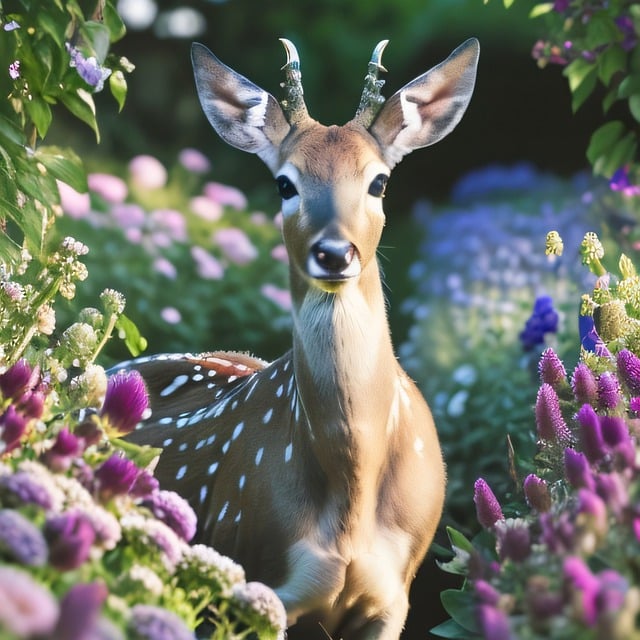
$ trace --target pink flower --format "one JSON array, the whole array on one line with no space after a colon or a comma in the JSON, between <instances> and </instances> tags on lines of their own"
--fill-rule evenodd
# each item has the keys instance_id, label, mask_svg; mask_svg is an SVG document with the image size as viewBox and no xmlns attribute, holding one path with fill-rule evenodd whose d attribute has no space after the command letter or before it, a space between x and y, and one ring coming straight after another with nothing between
<instances>
[{"instance_id":1,"label":"pink flower","mask_svg":"<svg viewBox=\"0 0 640 640\"><path fill-rule=\"evenodd\" d=\"M212 222L218 221L222 217L223 211L223 207L217 202L203 195L202 195L192 197L189 203L191 211L203 219Z\"/></svg>"},{"instance_id":2,"label":"pink flower","mask_svg":"<svg viewBox=\"0 0 640 640\"><path fill-rule=\"evenodd\" d=\"M192 148L186 148L179 152L178 159L181 165L189 171L194 173L201 174L208 172L211 168L211 164L208 158L203 153L196 149Z\"/></svg>"},{"instance_id":3,"label":"pink flower","mask_svg":"<svg viewBox=\"0 0 640 640\"><path fill-rule=\"evenodd\" d=\"M162 521L174 531L179 536L187 542L192 539L196 532L197 522L197 518L195 513L189 504L179 495L173 491L160 490L151 494L142 504L149 508L158 519Z\"/></svg>"},{"instance_id":4,"label":"pink flower","mask_svg":"<svg viewBox=\"0 0 640 640\"><path fill-rule=\"evenodd\" d=\"M44 532L49 545L49 561L51 565L60 571L67 571L75 569L81 565L87 560L96 537L92 524L86 516L78 511L70 511L59 515L51 516L46 522Z\"/></svg>"},{"instance_id":5,"label":"pink flower","mask_svg":"<svg viewBox=\"0 0 640 640\"><path fill-rule=\"evenodd\" d=\"M289 259L287 250L284 244L278 244L273 248L271 252L271 256L276 260L285 264L289 264Z\"/></svg>"},{"instance_id":6,"label":"pink flower","mask_svg":"<svg viewBox=\"0 0 640 640\"><path fill-rule=\"evenodd\" d=\"M285 311L290 311L292 307L292 301L290 291L285 289L280 288L273 284L268 283L261 286L261 291L262 295L273 302Z\"/></svg>"},{"instance_id":7,"label":"pink flower","mask_svg":"<svg viewBox=\"0 0 640 640\"><path fill-rule=\"evenodd\" d=\"M167 171L160 161L154 157L149 155L138 155L131 160L128 167L132 180L136 186L145 189L157 189L162 187L166 184L167 178Z\"/></svg>"},{"instance_id":8,"label":"pink flower","mask_svg":"<svg viewBox=\"0 0 640 640\"><path fill-rule=\"evenodd\" d=\"M235 209L240 210L246 209L248 204L246 196L237 188L215 182L209 182L204 187L204 192L207 197L224 206L228 206Z\"/></svg>"},{"instance_id":9,"label":"pink flower","mask_svg":"<svg viewBox=\"0 0 640 640\"><path fill-rule=\"evenodd\" d=\"M177 274L177 270L175 266L166 258L161 257L154 260L153 267L155 271L168 278L172 280L176 278Z\"/></svg>"},{"instance_id":10,"label":"pink flower","mask_svg":"<svg viewBox=\"0 0 640 640\"><path fill-rule=\"evenodd\" d=\"M114 454L97 468L94 475L98 483L99 490L103 498L107 499L115 495L127 494L131 490L141 471L132 461L117 454Z\"/></svg>"},{"instance_id":11,"label":"pink flower","mask_svg":"<svg viewBox=\"0 0 640 640\"><path fill-rule=\"evenodd\" d=\"M177 324L181 322L181 314L177 308L168 306L162 309L160 313L162 319L169 324Z\"/></svg>"},{"instance_id":12,"label":"pink flower","mask_svg":"<svg viewBox=\"0 0 640 640\"><path fill-rule=\"evenodd\" d=\"M224 269L218 260L211 254L203 248L198 246L193 246L191 249L191 254L196 264L196 268L199 276L206 279L217 280L221 279L224 274Z\"/></svg>"},{"instance_id":13,"label":"pink flower","mask_svg":"<svg viewBox=\"0 0 640 640\"><path fill-rule=\"evenodd\" d=\"M69 640L79 640L102 637L97 627L99 615L108 594L108 590L105 584L100 582L82 583L71 585L61 602L60 609L60 616L53 637Z\"/></svg>"},{"instance_id":14,"label":"pink flower","mask_svg":"<svg viewBox=\"0 0 640 640\"><path fill-rule=\"evenodd\" d=\"M146 217L144 210L138 204L124 203L115 204L111 209L111 215L116 224L124 229L135 228L139 228L144 225Z\"/></svg>"},{"instance_id":15,"label":"pink flower","mask_svg":"<svg viewBox=\"0 0 640 640\"><path fill-rule=\"evenodd\" d=\"M173 241L184 242L187 240L187 232L186 221L182 213L173 209L156 209L150 213L150 220L161 231L165 231Z\"/></svg>"},{"instance_id":16,"label":"pink flower","mask_svg":"<svg viewBox=\"0 0 640 640\"><path fill-rule=\"evenodd\" d=\"M221 249L227 258L232 262L239 265L247 264L252 261L258 256L258 251L243 230L232 227L218 230L213 235L213 240Z\"/></svg>"},{"instance_id":17,"label":"pink flower","mask_svg":"<svg viewBox=\"0 0 640 640\"><path fill-rule=\"evenodd\" d=\"M91 210L90 198L89 193L80 193L67 184L57 180L57 184L60 198L60 202L64 213L75 219L86 218Z\"/></svg>"},{"instance_id":18,"label":"pink flower","mask_svg":"<svg viewBox=\"0 0 640 640\"><path fill-rule=\"evenodd\" d=\"M92 173L87 176L89 189L100 196L108 203L119 204L123 202L127 196L128 190L126 183L120 178L111 174L101 173Z\"/></svg>"},{"instance_id":19,"label":"pink flower","mask_svg":"<svg viewBox=\"0 0 640 640\"><path fill-rule=\"evenodd\" d=\"M543 440L550 442L569 442L571 435L562 415L558 395L552 386L547 383L543 383L538 391L535 408L535 414L538 436Z\"/></svg>"},{"instance_id":20,"label":"pink flower","mask_svg":"<svg viewBox=\"0 0 640 640\"><path fill-rule=\"evenodd\" d=\"M474 485L474 494L473 498L476 508L476 512L479 523L485 528L491 528L500 520L504 520L504 516L500 505L495 495L487 483L483 478L478 478Z\"/></svg>"}]
</instances>

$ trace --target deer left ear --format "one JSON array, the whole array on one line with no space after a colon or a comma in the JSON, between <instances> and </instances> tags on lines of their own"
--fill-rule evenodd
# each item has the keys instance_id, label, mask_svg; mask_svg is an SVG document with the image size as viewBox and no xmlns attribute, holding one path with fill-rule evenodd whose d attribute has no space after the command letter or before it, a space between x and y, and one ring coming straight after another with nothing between
<instances>
[{"instance_id":1,"label":"deer left ear","mask_svg":"<svg viewBox=\"0 0 640 640\"><path fill-rule=\"evenodd\" d=\"M475 82L479 51L479 43L477 39L471 38L458 47L446 60L409 83L387 100L369 130L382 147L385 160L391 169L406 155L416 149L431 145L439 141L454 129L462 117L470 101Z\"/></svg>"}]
</instances>

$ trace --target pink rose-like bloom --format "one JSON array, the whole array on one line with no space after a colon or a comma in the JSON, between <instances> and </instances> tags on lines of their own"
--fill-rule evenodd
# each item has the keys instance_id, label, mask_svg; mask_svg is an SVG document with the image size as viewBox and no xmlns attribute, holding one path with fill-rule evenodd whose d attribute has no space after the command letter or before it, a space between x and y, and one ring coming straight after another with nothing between
<instances>
[{"instance_id":1,"label":"pink rose-like bloom","mask_svg":"<svg viewBox=\"0 0 640 640\"><path fill-rule=\"evenodd\" d=\"M189 171L198 174L202 174L207 172L211 169L211 164L208 158L203 153L196 149L192 148L186 148L179 152L178 159L181 165Z\"/></svg>"},{"instance_id":2,"label":"pink rose-like bloom","mask_svg":"<svg viewBox=\"0 0 640 640\"><path fill-rule=\"evenodd\" d=\"M182 319L180 311L174 307L164 307L160 313L162 319L169 324L176 324L180 323Z\"/></svg>"},{"instance_id":3,"label":"pink rose-like bloom","mask_svg":"<svg viewBox=\"0 0 640 640\"><path fill-rule=\"evenodd\" d=\"M246 209L248 204L246 196L238 189L234 187L215 182L210 182L205 185L203 190L205 195L212 200L224 206L228 206L237 210L242 210Z\"/></svg>"},{"instance_id":4,"label":"pink rose-like bloom","mask_svg":"<svg viewBox=\"0 0 640 640\"><path fill-rule=\"evenodd\" d=\"M157 189L162 187L166 184L168 175L165 167L158 159L152 156L143 154L135 157L130 161L128 167L132 180L136 186L146 189Z\"/></svg>"},{"instance_id":5,"label":"pink rose-like bloom","mask_svg":"<svg viewBox=\"0 0 640 640\"><path fill-rule=\"evenodd\" d=\"M91 209L90 197L89 193L80 193L65 183L57 180L57 184L59 193L61 206L65 214L75 219L79 219L87 217Z\"/></svg>"},{"instance_id":6,"label":"pink rose-like bloom","mask_svg":"<svg viewBox=\"0 0 640 640\"><path fill-rule=\"evenodd\" d=\"M221 204L203 195L199 195L190 199L189 206L192 212L199 216L202 219L213 222L217 221L223 216L223 208Z\"/></svg>"},{"instance_id":7,"label":"pink rose-like bloom","mask_svg":"<svg viewBox=\"0 0 640 640\"><path fill-rule=\"evenodd\" d=\"M35 580L27 573L14 567L0 566L0 628L19 638L29 638L35 636L50 636L56 624L59 613L58 603L49 590Z\"/></svg>"},{"instance_id":8,"label":"pink rose-like bloom","mask_svg":"<svg viewBox=\"0 0 640 640\"><path fill-rule=\"evenodd\" d=\"M240 229L232 227L218 230L213 235L213 240L221 249L227 258L232 262L238 265L244 265L249 263L255 259L258 255L258 251L252 243L246 233Z\"/></svg>"},{"instance_id":9,"label":"pink rose-like bloom","mask_svg":"<svg viewBox=\"0 0 640 640\"><path fill-rule=\"evenodd\" d=\"M87 176L89 189L104 199L107 203L119 204L124 201L128 194L128 189L126 183L120 178L111 174L101 173L92 173Z\"/></svg>"},{"instance_id":10,"label":"pink rose-like bloom","mask_svg":"<svg viewBox=\"0 0 640 640\"><path fill-rule=\"evenodd\" d=\"M292 307L292 302L291 295L289 290L280 288L273 284L268 283L261 286L261 291L262 295L273 302L285 311L290 311Z\"/></svg>"},{"instance_id":11,"label":"pink rose-like bloom","mask_svg":"<svg viewBox=\"0 0 640 640\"><path fill-rule=\"evenodd\" d=\"M220 280L224 274L224 268L216 258L202 247L198 246L193 246L191 249L191 254L196 264L196 268L199 276L205 279Z\"/></svg>"}]
</instances>

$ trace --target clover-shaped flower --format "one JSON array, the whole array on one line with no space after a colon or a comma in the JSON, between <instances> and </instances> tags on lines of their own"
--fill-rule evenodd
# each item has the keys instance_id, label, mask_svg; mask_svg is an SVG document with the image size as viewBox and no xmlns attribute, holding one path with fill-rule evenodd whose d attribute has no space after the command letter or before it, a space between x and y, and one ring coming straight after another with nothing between
<instances>
[{"instance_id":1,"label":"clover-shaped flower","mask_svg":"<svg viewBox=\"0 0 640 640\"><path fill-rule=\"evenodd\" d=\"M148 407L148 397L144 380L138 371L120 371L109 378L104 402L100 414L105 421L109 431L118 436L124 435L131 432L141 420Z\"/></svg>"}]
</instances>

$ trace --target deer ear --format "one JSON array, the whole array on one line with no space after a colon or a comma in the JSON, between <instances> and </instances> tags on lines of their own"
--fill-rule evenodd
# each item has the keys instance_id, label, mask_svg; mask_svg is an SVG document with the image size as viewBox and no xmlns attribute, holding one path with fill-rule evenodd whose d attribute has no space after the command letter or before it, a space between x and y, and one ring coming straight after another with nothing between
<instances>
[{"instance_id":1,"label":"deer ear","mask_svg":"<svg viewBox=\"0 0 640 640\"><path fill-rule=\"evenodd\" d=\"M460 45L446 60L409 83L393 95L384 105L369 130L382 147L386 163L392 168L407 154L416 149L431 145L439 141L454 129L462 117L469 103L474 88L479 52L479 41L473 37Z\"/></svg>"},{"instance_id":2,"label":"deer ear","mask_svg":"<svg viewBox=\"0 0 640 640\"><path fill-rule=\"evenodd\" d=\"M277 170L278 156L278 147L288 132L290 127L280 106L273 96L222 63L206 46L195 42L192 46L192 61L197 91L202 108L210 123L221 138L231 145L245 151L257 154L273 172Z\"/></svg>"}]
</instances>

